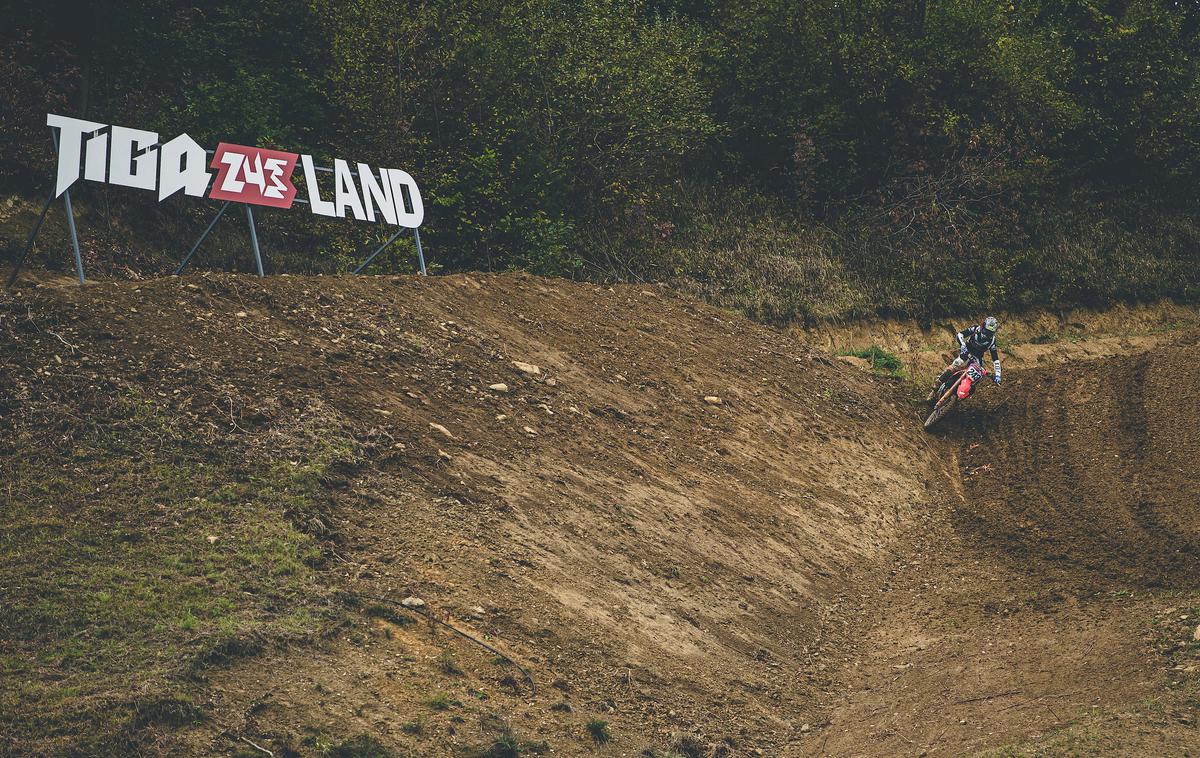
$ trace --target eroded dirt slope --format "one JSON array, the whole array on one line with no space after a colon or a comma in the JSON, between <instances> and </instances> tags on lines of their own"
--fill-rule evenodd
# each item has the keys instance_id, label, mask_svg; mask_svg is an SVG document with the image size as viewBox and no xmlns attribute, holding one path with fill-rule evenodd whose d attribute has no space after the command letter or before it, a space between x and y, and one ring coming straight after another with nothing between
<instances>
[{"instance_id":1,"label":"eroded dirt slope","mask_svg":"<svg viewBox=\"0 0 1200 758\"><path fill-rule=\"evenodd\" d=\"M823 658L845 636L844 597L930 495L930 451L887 383L857 374L775 331L651 287L601 287L515 275L376 279L204 276L134 283L51 284L18 289L5 300L8 415L35 419L39 403L83 404L106 394L138 396L183 426L197 453L232 444L251 459L291 466L323 438L351 440L357 456L323 475L329 507L295 516L324 548L316 580L347 598L349 625L319 645L261 648L256 658L204 670L193 689L205 719L187 733L189 751L224 753L246 748L246 739L270 750L314 753L346 736L366 734L401 754L442 755L488 743L509 728L522 740L567 754L591 752L596 739L583 725L601 719L618 755L689 739L703 749L774 752L813 720L815 693L828 680ZM503 649L529 668L538 689L462 638L403 623L405 611L360 613L374 598L421 597L428 611ZM180 504L157 501L129 518L130 539L146 545ZM52 672L33 666L22 675L87 679L66 663ZM22 628L22 650L38 655L38 636ZM163 727L153 749L169 750L175 737ZM211 534L211 550L220 550L230 536Z\"/></svg>"},{"instance_id":2,"label":"eroded dirt slope","mask_svg":"<svg viewBox=\"0 0 1200 758\"><path fill-rule=\"evenodd\" d=\"M415 279L200 276L143 282L27 283L0 300L0 460L7 469L0 577L7 612L0 620L0 748L15 754L90 754L461 755L713 755L1082 754L1185 755L1197 748L1194 712L1200 700L1197 435L1200 393L1185 350L1142 354L1126 340L1097 361L1060 362L1090 352L1085 340L1010 366L1003 389L988 386L928 438L903 386L853 369L783 334L650 286L602 287L516 275ZM525 672L429 617L444 621L525 666ZM428 617L394 606L418 596Z\"/></svg>"}]
</instances>

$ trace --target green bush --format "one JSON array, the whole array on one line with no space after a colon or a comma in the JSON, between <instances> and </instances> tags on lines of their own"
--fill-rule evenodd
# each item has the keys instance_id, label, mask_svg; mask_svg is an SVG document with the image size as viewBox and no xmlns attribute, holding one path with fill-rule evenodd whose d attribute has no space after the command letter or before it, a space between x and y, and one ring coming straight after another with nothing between
<instances>
[{"instance_id":1,"label":"green bush","mask_svg":"<svg viewBox=\"0 0 1200 758\"><path fill-rule=\"evenodd\" d=\"M1073 0L1044 7L998 0L931 3L860 2L536 0L527 3L381 0L197 4L162 0L62 17L49 4L20 0L0 36L0 170L26 200L43 192L52 168L45 109L172 133L186 131L209 146L220 139L307 152L326 165L333 157L410 170L422 187L428 215L422 239L435 270L521 269L543 274L628 280L673 278L692 291L770 321L837 319L880 314L928 317L998 307L1099 305L1118 300L1200 297L1196 186L1200 168L1200 27L1189 4L1145 0L1105 5ZM167 272L214 210L184 197L164 202L83 182L75 192L89 270ZM269 271L346 271L390 231L294 211L260 213L260 232ZM244 225L224 222L201 252L197 266L249 267ZM370 270L414 272L414 245L407 235ZM10 251L19 249L33 212L1 213L0 230ZM68 265L61 222L51 219L54 265Z\"/></svg>"},{"instance_id":2,"label":"green bush","mask_svg":"<svg viewBox=\"0 0 1200 758\"><path fill-rule=\"evenodd\" d=\"M837 354L857 357L870 361L873 373L900 378L904 375L904 366L898 357L878 346L872 346L868 348L844 351Z\"/></svg>"}]
</instances>

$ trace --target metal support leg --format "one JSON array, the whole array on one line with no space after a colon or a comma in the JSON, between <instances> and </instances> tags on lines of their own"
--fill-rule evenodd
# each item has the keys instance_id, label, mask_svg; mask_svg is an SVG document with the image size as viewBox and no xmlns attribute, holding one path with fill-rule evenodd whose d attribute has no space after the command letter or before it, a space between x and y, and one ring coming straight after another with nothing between
<instances>
[{"instance_id":1,"label":"metal support leg","mask_svg":"<svg viewBox=\"0 0 1200 758\"><path fill-rule=\"evenodd\" d=\"M209 234L230 204L230 201L225 201L215 216L174 272L175 275L179 275L184 269L199 247Z\"/></svg>"},{"instance_id":2,"label":"metal support leg","mask_svg":"<svg viewBox=\"0 0 1200 758\"><path fill-rule=\"evenodd\" d=\"M29 233L24 251L16 263L6 283L5 288L11 288L32 249L34 241L49 209L55 200L55 188L52 181L50 193L37 220Z\"/></svg>"},{"instance_id":3,"label":"metal support leg","mask_svg":"<svg viewBox=\"0 0 1200 758\"><path fill-rule=\"evenodd\" d=\"M69 190L64 190L63 194L68 226L72 243L76 270L80 285L86 283L82 264L81 254ZM52 129L51 134L57 155L59 147L59 137L58 132ZM34 229L35 234L45 214L45 210ZM53 199L53 188L50 195ZM32 234L29 242L32 244Z\"/></svg>"},{"instance_id":4,"label":"metal support leg","mask_svg":"<svg viewBox=\"0 0 1200 758\"><path fill-rule=\"evenodd\" d=\"M63 194L67 216L67 220L74 254L75 265L80 285L85 284L85 279L80 249L69 190L63 192Z\"/></svg>"},{"instance_id":5,"label":"metal support leg","mask_svg":"<svg viewBox=\"0 0 1200 758\"><path fill-rule=\"evenodd\" d=\"M414 227L413 231L417 250L421 276L426 276L427 274L426 265L423 253L423 250L419 233L419 229Z\"/></svg>"},{"instance_id":6,"label":"metal support leg","mask_svg":"<svg viewBox=\"0 0 1200 758\"><path fill-rule=\"evenodd\" d=\"M255 224L251 206L245 205L246 214L249 226L250 234L255 260L258 276L264 277L264 271L259 244L257 238Z\"/></svg>"},{"instance_id":7,"label":"metal support leg","mask_svg":"<svg viewBox=\"0 0 1200 758\"><path fill-rule=\"evenodd\" d=\"M403 233L404 229L402 228L381 245L361 264L353 270L353 274L360 274L372 261L378 255L398 238Z\"/></svg>"}]
</instances>

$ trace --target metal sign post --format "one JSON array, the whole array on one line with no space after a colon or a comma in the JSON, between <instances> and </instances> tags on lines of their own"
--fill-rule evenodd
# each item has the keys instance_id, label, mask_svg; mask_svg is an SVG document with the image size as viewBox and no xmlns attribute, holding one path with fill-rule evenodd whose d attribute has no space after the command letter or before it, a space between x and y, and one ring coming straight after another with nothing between
<instances>
[{"instance_id":1,"label":"metal sign post","mask_svg":"<svg viewBox=\"0 0 1200 758\"><path fill-rule=\"evenodd\" d=\"M6 289L11 288L24 264L32 250L37 235L44 221L48 211L56 198L55 186L53 180L49 196L28 236L25 248L14 267L5 284ZM69 191L64 191L63 194L68 226L73 249L75 267L80 286L86 282L83 267L81 253ZM57 153L59 149L59 141L57 132L52 128L51 135Z\"/></svg>"},{"instance_id":2,"label":"metal sign post","mask_svg":"<svg viewBox=\"0 0 1200 758\"><path fill-rule=\"evenodd\" d=\"M420 270L421 276L426 276L427 274L422 245L418 228L414 228L413 230L418 256Z\"/></svg>"},{"instance_id":3,"label":"metal sign post","mask_svg":"<svg viewBox=\"0 0 1200 758\"><path fill-rule=\"evenodd\" d=\"M69 231L73 248L76 271L80 285L85 284L85 279L81 256L81 254L69 190L63 193Z\"/></svg>"},{"instance_id":4,"label":"metal sign post","mask_svg":"<svg viewBox=\"0 0 1200 758\"><path fill-rule=\"evenodd\" d=\"M385 249L389 246L405 231L402 229L394 234L374 251L371 255L352 271L353 274L361 274L372 261ZM413 230L416 247L418 255L419 268L421 276L427 276L426 266L420 237L418 229L414 228Z\"/></svg>"},{"instance_id":5,"label":"metal sign post","mask_svg":"<svg viewBox=\"0 0 1200 758\"><path fill-rule=\"evenodd\" d=\"M174 272L175 276L181 274L184 269L199 247L211 231L229 206L232 201L225 201L215 216Z\"/></svg>"},{"instance_id":6,"label":"metal sign post","mask_svg":"<svg viewBox=\"0 0 1200 758\"><path fill-rule=\"evenodd\" d=\"M251 206L246 203L245 210L249 226L250 236L255 259L257 272L260 277L264 277L264 269L259 245L257 237L254 219Z\"/></svg>"},{"instance_id":7,"label":"metal sign post","mask_svg":"<svg viewBox=\"0 0 1200 758\"><path fill-rule=\"evenodd\" d=\"M49 196L38 218L30 232L23 253L17 261L5 284L6 289L11 288L32 248L36 236L55 198L54 189L52 184Z\"/></svg>"},{"instance_id":8,"label":"metal sign post","mask_svg":"<svg viewBox=\"0 0 1200 758\"><path fill-rule=\"evenodd\" d=\"M386 248L390 245L403 233L403 228L394 234L374 251L365 261L353 270L353 274L361 274L364 269Z\"/></svg>"},{"instance_id":9,"label":"metal sign post","mask_svg":"<svg viewBox=\"0 0 1200 758\"><path fill-rule=\"evenodd\" d=\"M63 194L69 230L73 248L76 270L80 285L85 284L85 279L81 256L81 254L69 190L65 190ZM59 137L57 132L52 129L52 139L55 146L56 154L59 150Z\"/></svg>"},{"instance_id":10,"label":"metal sign post","mask_svg":"<svg viewBox=\"0 0 1200 758\"><path fill-rule=\"evenodd\" d=\"M174 271L175 276L181 274L183 270L229 206L234 201L225 201L212 220ZM250 234L251 244L255 259L257 273L260 277L265 275L260 245L258 241L253 213L250 205L244 204Z\"/></svg>"}]
</instances>

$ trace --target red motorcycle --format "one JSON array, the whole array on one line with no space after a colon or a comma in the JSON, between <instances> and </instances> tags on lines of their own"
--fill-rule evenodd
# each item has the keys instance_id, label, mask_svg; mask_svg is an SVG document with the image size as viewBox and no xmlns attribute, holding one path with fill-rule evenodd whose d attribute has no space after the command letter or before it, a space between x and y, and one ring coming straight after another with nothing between
<instances>
[{"instance_id":1,"label":"red motorcycle","mask_svg":"<svg viewBox=\"0 0 1200 758\"><path fill-rule=\"evenodd\" d=\"M924 429L929 430L949 412L956 403L970 396L979 382L990 374L974 357L961 366L953 369L947 378L939 384L929 397L931 411L924 424Z\"/></svg>"}]
</instances>

